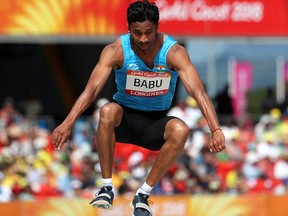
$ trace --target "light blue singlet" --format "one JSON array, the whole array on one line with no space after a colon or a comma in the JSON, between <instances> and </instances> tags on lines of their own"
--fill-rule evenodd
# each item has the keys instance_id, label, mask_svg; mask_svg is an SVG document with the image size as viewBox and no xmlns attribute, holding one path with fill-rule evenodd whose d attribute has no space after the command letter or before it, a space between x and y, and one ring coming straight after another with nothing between
<instances>
[{"instance_id":1,"label":"light blue singlet","mask_svg":"<svg viewBox=\"0 0 288 216\"><path fill-rule=\"evenodd\" d=\"M116 81L117 87L117 91L113 97L114 100L120 104L137 110L146 111L159 111L168 110L171 105L175 91L177 79L178 79L178 73L169 69L166 62L167 54L170 49L176 42L172 37L165 35L164 43L154 59L154 69L149 69L145 64L131 48L130 39L130 34L121 35L121 41L124 53L124 62L122 68L115 70Z\"/></svg>"}]
</instances>

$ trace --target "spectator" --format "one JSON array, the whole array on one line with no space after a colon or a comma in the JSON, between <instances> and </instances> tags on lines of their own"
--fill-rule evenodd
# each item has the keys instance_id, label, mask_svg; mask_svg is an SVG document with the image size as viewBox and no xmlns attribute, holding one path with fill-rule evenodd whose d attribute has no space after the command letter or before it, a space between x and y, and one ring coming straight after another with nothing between
<instances>
[{"instance_id":1,"label":"spectator","mask_svg":"<svg viewBox=\"0 0 288 216\"><path fill-rule=\"evenodd\" d=\"M276 179L280 179L282 181L287 184L288 182L288 153L283 153L276 162L274 166L274 176Z\"/></svg>"},{"instance_id":2,"label":"spectator","mask_svg":"<svg viewBox=\"0 0 288 216\"><path fill-rule=\"evenodd\" d=\"M14 99L11 97L6 97L3 102L2 108L0 110L0 116L1 124L5 126L7 126L13 123L18 122L23 118L16 108L15 105Z\"/></svg>"},{"instance_id":3,"label":"spectator","mask_svg":"<svg viewBox=\"0 0 288 216\"><path fill-rule=\"evenodd\" d=\"M179 118L183 120L188 126L191 129L196 127L198 119L202 117L202 114L200 110L197 105L197 103L192 97L188 96L185 101L179 101L176 106L172 107L167 114L169 116L174 116Z\"/></svg>"},{"instance_id":4,"label":"spectator","mask_svg":"<svg viewBox=\"0 0 288 216\"><path fill-rule=\"evenodd\" d=\"M279 157L281 153L281 149L276 141L275 134L271 132L266 132L264 135L264 141L259 142L256 147L256 151L259 157L262 158L268 158L272 161L274 161Z\"/></svg>"},{"instance_id":5,"label":"spectator","mask_svg":"<svg viewBox=\"0 0 288 216\"><path fill-rule=\"evenodd\" d=\"M231 118L233 114L232 100L231 99L229 92L229 85L227 84L220 93L216 95L215 99L217 112L220 115L225 118L226 117Z\"/></svg>"},{"instance_id":6,"label":"spectator","mask_svg":"<svg viewBox=\"0 0 288 216\"><path fill-rule=\"evenodd\" d=\"M242 167L242 171L243 175L246 180L255 180L263 176L264 174L262 170L258 167L258 163L260 159L259 160L259 156L254 150L250 150L246 155L244 163Z\"/></svg>"},{"instance_id":7,"label":"spectator","mask_svg":"<svg viewBox=\"0 0 288 216\"><path fill-rule=\"evenodd\" d=\"M30 90L27 94L25 98L20 101L18 106L20 111L24 116L31 117L39 116L39 115L43 114L43 107L42 103L38 97L36 91L37 90Z\"/></svg>"},{"instance_id":8,"label":"spectator","mask_svg":"<svg viewBox=\"0 0 288 216\"><path fill-rule=\"evenodd\" d=\"M280 107L276 99L275 94L273 88L269 87L268 87L265 92L265 94L264 98L262 102L262 113L265 114L269 113L271 110L271 109L275 108L279 108Z\"/></svg>"}]
</instances>

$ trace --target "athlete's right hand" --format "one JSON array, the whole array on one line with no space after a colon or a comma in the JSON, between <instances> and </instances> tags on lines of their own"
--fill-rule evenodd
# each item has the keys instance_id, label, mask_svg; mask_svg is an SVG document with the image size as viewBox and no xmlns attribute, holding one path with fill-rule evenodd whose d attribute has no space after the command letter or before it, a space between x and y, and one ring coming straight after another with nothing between
<instances>
[{"instance_id":1,"label":"athlete's right hand","mask_svg":"<svg viewBox=\"0 0 288 216\"><path fill-rule=\"evenodd\" d=\"M60 150L62 148L67 145L67 142L70 137L71 133L71 128L67 127L63 122L62 124L55 128L52 135L52 141L53 145L56 150Z\"/></svg>"}]
</instances>

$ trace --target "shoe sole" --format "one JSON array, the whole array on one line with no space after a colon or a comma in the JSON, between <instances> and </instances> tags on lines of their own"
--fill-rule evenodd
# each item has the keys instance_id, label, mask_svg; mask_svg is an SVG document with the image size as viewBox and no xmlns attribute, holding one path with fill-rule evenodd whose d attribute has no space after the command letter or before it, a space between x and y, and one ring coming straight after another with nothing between
<instances>
[{"instance_id":1,"label":"shoe sole","mask_svg":"<svg viewBox=\"0 0 288 216\"><path fill-rule=\"evenodd\" d=\"M129 204L129 205L132 210L134 211L134 206L132 202ZM133 212L132 215L133 216L135 216ZM151 216L152 216L152 215L151 214Z\"/></svg>"},{"instance_id":2,"label":"shoe sole","mask_svg":"<svg viewBox=\"0 0 288 216\"><path fill-rule=\"evenodd\" d=\"M112 210L113 206L111 204L104 200L99 200L95 201L92 205L94 207L100 208L101 209L105 209Z\"/></svg>"}]
</instances>

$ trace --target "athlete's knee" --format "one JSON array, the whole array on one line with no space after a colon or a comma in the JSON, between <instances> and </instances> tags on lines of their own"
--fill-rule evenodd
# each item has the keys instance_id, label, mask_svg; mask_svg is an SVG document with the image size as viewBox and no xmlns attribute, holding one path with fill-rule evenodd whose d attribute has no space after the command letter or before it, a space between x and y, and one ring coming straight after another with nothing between
<instances>
[{"instance_id":1,"label":"athlete's knee","mask_svg":"<svg viewBox=\"0 0 288 216\"><path fill-rule=\"evenodd\" d=\"M100 110L100 121L109 122L117 122L120 114L121 113L121 109L119 105L114 103L109 103L104 105L103 105Z\"/></svg>"},{"instance_id":2,"label":"athlete's knee","mask_svg":"<svg viewBox=\"0 0 288 216\"><path fill-rule=\"evenodd\" d=\"M177 140L182 143L185 144L186 141L189 135L190 131L188 126L182 121L177 119L173 119L169 121L167 127L168 125L167 131L168 135L167 133L168 138L174 139Z\"/></svg>"},{"instance_id":3,"label":"athlete's knee","mask_svg":"<svg viewBox=\"0 0 288 216\"><path fill-rule=\"evenodd\" d=\"M179 121L174 121L173 129L173 133L177 135L185 138L188 137L189 133L189 127L184 122L177 120Z\"/></svg>"}]
</instances>

